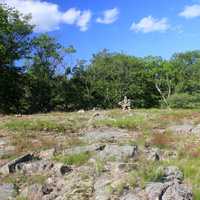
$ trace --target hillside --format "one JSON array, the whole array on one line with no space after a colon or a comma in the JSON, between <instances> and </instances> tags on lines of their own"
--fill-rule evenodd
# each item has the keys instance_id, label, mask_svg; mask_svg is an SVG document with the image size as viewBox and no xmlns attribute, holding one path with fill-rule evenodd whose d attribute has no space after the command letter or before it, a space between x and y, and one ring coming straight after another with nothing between
<instances>
[{"instance_id":1,"label":"hillside","mask_svg":"<svg viewBox=\"0 0 200 200\"><path fill-rule=\"evenodd\" d=\"M17 116L0 116L0 123L0 194L1 200L7 200L8 198L20 200L48 200L52 199L61 200L67 199L72 200L86 200L90 199L101 200L153 200L157 199L164 200L183 200L200 199L200 171L199 166L200 146L200 114L198 110L166 110L151 109L147 110L134 110L126 112L119 110L82 111L70 113L55 113Z\"/></svg>"}]
</instances>

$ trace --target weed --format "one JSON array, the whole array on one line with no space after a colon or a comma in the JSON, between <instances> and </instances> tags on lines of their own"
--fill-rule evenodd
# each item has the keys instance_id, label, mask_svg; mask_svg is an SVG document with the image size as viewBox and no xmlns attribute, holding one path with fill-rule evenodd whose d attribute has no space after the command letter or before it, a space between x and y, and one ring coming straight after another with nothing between
<instances>
[{"instance_id":1,"label":"weed","mask_svg":"<svg viewBox=\"0 0 200 200\"><path fill-rule=\"evenodd\" d=\"M100 159L97 159L95 163L95 167L97 176L100 176L101 174L105 169L105 161Z\"/></svg>"},{"instance_id":2,"label":"weed","mask_svg":"<svg viewBox=\"0 0 200 200\"><path fill-rule=\"evenodd\" d=\"M64 156L66 155L58 155L54 157L54 161L55 160L59 162L61 162L65 164L71 165L75 165L79 166L84 164L90 159L91 155L91 153L86 152L82 153L69 155Z\"/></svg>"}]
</instances>

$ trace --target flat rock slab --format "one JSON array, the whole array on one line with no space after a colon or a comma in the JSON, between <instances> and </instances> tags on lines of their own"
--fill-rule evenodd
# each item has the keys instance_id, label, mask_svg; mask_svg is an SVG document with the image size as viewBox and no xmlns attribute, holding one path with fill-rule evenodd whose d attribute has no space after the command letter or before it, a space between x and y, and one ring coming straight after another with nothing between
<instances>
[{"instance_id":1,"label":"flat rock slab","mask_svg":"<svg viewBox=\"0 0 200 200\"><path fill-rule=\"evenodd\" d=\"M15 148L14 146L9 145L9 139L4 137L0 137L0 158L1 158L5 155L7 155L13 152L14 152Z\"/></svg>"},{"instance_id":2,"label":"flat rock slab","mask_svg":"<svg viewBox=\"0 0 200 200\"><path fill-rule=\"evenodd\" d=\"M15 192L14 185L12 184L2 184L4 185L0 185L0 199L3 200L14 199L13 196Z\"/></svg>"},{"instance_id":3,"label":"flat rock slab","mask_svg":"<svg viewBox=\"0 0 200 200\"><path fill-rule=\"evenodd\" d=\"M22 156L17 158L17 159L11 161L5 165L0 168L0 173L4 174L5 175L7 174L16 172L16 169L18 165L24 163L29 162L34 160L38 160L38 159L36 156L35 158L33 154L26 154Z\"/></svg>"},{"instance_id":4,"label":"flat rock slab","mask_svg":"<svg viewBox=\"0 0 200 200\"><path fill-rule=\"evenodd\" d=\"M128 133L126 131L118 129L113 129L109 128L107 129L100 129L94 130L90 132L85 133L85 135L81 138L83 139L90 142L106 142L115 141L120 139L123 138L123 139L129 137Z\"/></svg>"},{"instance_id":5,"label":"flat rock slab","mask_svg":"<svg viewBox=\"0 0 200 200\"><path fill-rule=\"evenodd\" d=\"M169 127L168 130L172 132L172 133L181 134L191 134L200 135L200 124L196 125L188 124L184 124L180 125L174 125Z\"/></svg>"},{"instance_id":6,"label":"flat rock slab","mask_svg":"<svg viewBox=\"0 0 200 200\"><path fill-rule=\"evenodd\" d=\"M99 177L95 180L94 187L94 200L110 200L110 193L108 189L109 184L113 183L112 182L112 178L108 176L104 175L103 175Z\"/></svg>"},{"instance_id":7,"label":"flat rock slab","mask_svg":"<svg viewBox=\"0 0 200 200\"><path fill-rule=\"evenodd\" d=\"M105 149L104 150L99 152L98 157L103 160L106 159L111 159L109 158L116 160L122 160L128 158L133 158L137 153L137 146L123 145L125 146L111 145L106 145Z\"/></svg>"},{"instance_id":8,"label":"flat rock slab","mask_svg":"<svg viewBox=\"0 0 200 200\"><path fill-rule=\"evenodd\" d=\"M194 129L194 125L188 124L183 124L181 125L174 125L168 128L168 130L174 133L179 134L191 134L193 129Z\"/></svg>"},{"instance_id":9,"label":"flat rock slab","mask_svg":"<svg viewBox=\"0 0 200 200\"><path fill-rule=\"evenodd\" d=\"M61 153L64 155L70 155L83 153L90 152L94 152L103 150L105 147L105 145L95 144L90 144L92 145L81 146L73 147L75 148L66 149Z\"/></svg>"}]
</instances>

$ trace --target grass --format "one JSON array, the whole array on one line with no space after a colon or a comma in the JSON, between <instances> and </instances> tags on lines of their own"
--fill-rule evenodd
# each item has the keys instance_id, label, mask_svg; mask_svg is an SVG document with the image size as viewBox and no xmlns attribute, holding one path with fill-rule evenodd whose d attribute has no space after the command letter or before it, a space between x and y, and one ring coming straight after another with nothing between
<instances>
[{"instance_id":1,"label":"grass","mask_svg":"<svg viewBox=\"0 0 200 200\"><path fill-rule=\"evenodd\" d=\"M118 128L127 129L136 130L140 130L142 126L144 126L145 123L147 123L144 117L145 116L126 116L128 117L123 117L112 119L105 119L97 122L97 125L101 126L105 126Z\"/></svg>"},{"instance_id":2,"label":"grass","mask_svg":"<svg viewBox=\"0 0 200 200\"><path fill-rule=\"evenodd\" d=\"M10 174L5 177L1 179L0 178L1 182L8 183L10 183L19 187L23 185L41 184L44 184L45 180L46 182L47 176L43 175L36 174L32 175L25 175L21 173L18 173L14 174Z\"/></svg>"},{"instance_id":3,"label":"grass","mask_svg":"<svg viewBox=\"0 0 200 200\"><path fill-rule=\"evenodd\" d=\"M34 120L28 119L30 120L19 119L21 120L17 119L19 120L13 120L4 124L3 127L11 131L48 131L63 132L65 131L65 127L61 124L56 123L52 121L38 120Z\"/></svg>"},{"instance_id":4,"label":"grass","mask_svg":"<svg viewBox=\"0 0 200 200\"><path fill-rule=\"evenodd\" d=\"M20 196L18 196L17 195L16 200L28 200L28 198Z\"/></svg>"},{"instance_id":5,"label":"grass","mask_svg":"<svg viewBox=\"0 0 200 200\"><path fill-rule=\"evenodd\" d=\"M39 135L37 136L29 134L25 132L25 133L22 132L17 134L12 135L11 142L11 144L15 146L15 153L18 155L27 152L32 151L36 151L48 149L55 147L57 145L57 141L51 136L45 136Z\"/></svg>"},{"instance_id":6,"label":"grass","mask_svg":"<svg viewBox=\"0 0 200 200\"><path fill-rule=\"evenodd\" d=\"M0 122L0 130L5 130L13 132L38 131L50 132L61 133L72 133L77 132L81 129L85 128L86 125L91 116L92 115L88 113L87 115L81 115L77 113L49 113L47 114L40 114L23 116L19 118L12 116L7 117L3 118Z\"/></svg>"},{"instance_id":7,"label":"grass","mask_svg":"<svg viewBox=\"0 0 200 200\"><path fill-rule=\"evenodd\" d=\"M84 164L90 159L91 155L91 153L87 152L82 153L69 155L58 155L54 157L54 160L58 162L61 162L68 165L73 165L80 166Z\"/></svg>"}]
</instances>

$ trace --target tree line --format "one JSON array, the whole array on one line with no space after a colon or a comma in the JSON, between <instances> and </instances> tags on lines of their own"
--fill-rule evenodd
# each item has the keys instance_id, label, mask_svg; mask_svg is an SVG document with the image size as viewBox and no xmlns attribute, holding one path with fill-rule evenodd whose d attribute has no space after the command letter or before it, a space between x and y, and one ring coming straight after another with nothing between
<instances>
[{"instance_id":1,"label":"tree line","mask_svg":"<svg viewBox=\"0 0 200 200\"><path fill-rule=\"evenodd\" d=\"M0 5L0 113L31 113L55 111L70 111L82 109L91 109L95 107L106 109L117 107L118 103L125 95L130 99L133 107L140 108L162 107L183 108L196 108L200 107L200 50L182 53L175 53L171 58L167 60L160 57L150 56L142 58L129 55L122 53L112 53L105 49L93 55L90 61L78 60L74 61L73 56L77 50L71 45L67 47L62 46L56 39L46 34L35 35L33 32L34 26L30 25L30 16L24 16L14 9L4 5Z\"/></svg>"}]
</instances>

